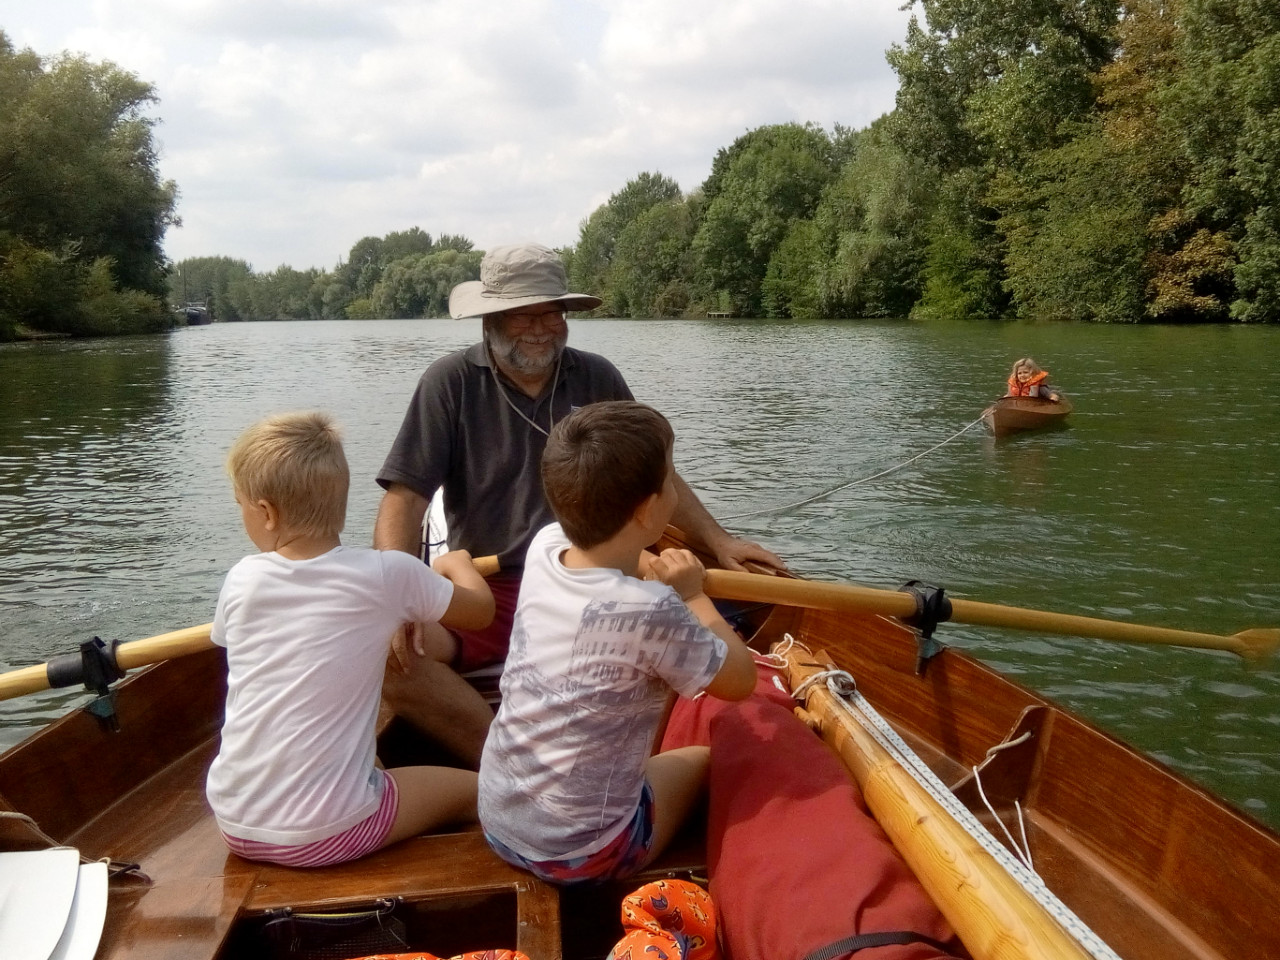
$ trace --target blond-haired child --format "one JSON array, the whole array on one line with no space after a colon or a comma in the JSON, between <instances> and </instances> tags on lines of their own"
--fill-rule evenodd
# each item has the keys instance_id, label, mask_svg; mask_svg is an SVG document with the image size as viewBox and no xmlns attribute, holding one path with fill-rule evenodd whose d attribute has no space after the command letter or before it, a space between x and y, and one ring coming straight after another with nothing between
<instances>
[{"instance_id":1,"label":"blond-haired child","mask_svg":"<svg viewBox=\"0 0 1280 960\"><path fill-rule=\"evenodd\" d=\"M1050 400L1055 402L1061 399L1058 389L1048 383L1049 374L1038 366L1032 358L1025 357L1015 361L1007 382L1006 397L1032 397Z\"/></svg>"},{"instance_id":2,"label":"blond-haired child","mask_svg":"<svg viewBox=\"0 0 1280 960\"><path fill-rule=\"evenodd\" d=\"M702 791L709 758L708 748L693 746L649 756L671 691L691 697L703 691L723 699L744 699L755 687L756 674L752 654L703 593L704 568L688 550L667 550L645 565L641 555L664 531L677 503L670 424L659 413L639 403L618 400L582 407L554 426L540 466L547 499L559 521L540 530L529 547L502 684L503 701L486 741L480 768L479 815L489 843L500 856L552 882L569 883L627 876L652 860L670 840Z\"/></svg>"},{"instance_id":3,"label":"blond-haired child","mask_svg":"<svg viewBox=\"0 0 1280 960\"><path fill-rule=\"evenodd\" d=\"M475 819L476 776L469 771L438 767L377 768L374 731L391 634L407 619L463 627L483 627L493 615L492 595L463 550L438 558L434 571L407 553L341 546L339 535L344 523L350 474L338 430L325 413L302 412L272 416L248 428L232 446L227 465L246 533L261 553L245 557L228 573L217 603L211 639L227 648L228 689L221 747L207 776L206 795L229 848L243 857L294 866L320 866L354 859L401 839L452 822Z\"/></svg>"}]
</instances>

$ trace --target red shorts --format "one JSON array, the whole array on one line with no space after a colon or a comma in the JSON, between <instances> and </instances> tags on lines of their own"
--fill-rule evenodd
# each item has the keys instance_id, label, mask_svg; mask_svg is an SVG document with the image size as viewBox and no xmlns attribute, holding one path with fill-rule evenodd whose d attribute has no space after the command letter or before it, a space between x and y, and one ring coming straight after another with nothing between
<instances>
[{"instance_id":1,"label":"red shorts","mask_svg":"<svg viewBox=\"0 0 1280 960\"><path fill-rule=\"evenodd\" d=\"M522 570L500 572L488 578L487 582L495 599L495 618L489 626L480 630L451 630L458 642L458 649L452 665L457 672L464 673L495 663L503 663L508 653L510 634L522 576Z\"/></svg>"},{"instance_id":2,"label":"red shorts","mask_svg":"<svg viewBox=\"0 0 1280 960\"><path fill-rule=\"evenodd\" d=\"M351 827L331 837L310 843L297 845L281 845L237 838L223 833L224 840L232 852L246 859L294 867L318 867L346 862L366 855L380 848L391 830L398 810L398 789L395 779L383 770L384 786L381 802L373 814Z\"/></svg>"}]
</instances>

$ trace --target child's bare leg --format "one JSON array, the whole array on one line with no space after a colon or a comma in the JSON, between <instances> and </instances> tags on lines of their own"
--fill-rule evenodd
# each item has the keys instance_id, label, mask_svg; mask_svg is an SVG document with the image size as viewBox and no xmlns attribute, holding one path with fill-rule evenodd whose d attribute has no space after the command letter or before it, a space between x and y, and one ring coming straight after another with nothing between
<instances>
[{"instance_id":1,"label":"child's bare leg","mask_svg":"<svg viewBox=\"0 0 1280 960\"><path fill-rule=\"evenodd\" d=\"M391 655L384 677L383 697L394 712L477 770L493 712L483 697L449 666L457 649L457 639L438 623L418 624L425 653L420 656L410 650L406 651L407 664L402 665Z\"/></svg>"},{"instance_id":2,"label":"child's bare leg","mask_svg":"<svg viewBox=\"0 0 1280 960\"><path fill-rule=\"evenodd\" d=\"M387 773L395 779L399 792L396 818L383 846L453 823L468 823L476 821L477 777L476 772L446 767L415 766L390 769Z\"/></svg>"},{"instance_id":3,"label":"child's bare leg","mask_svg":"<svg viewBox=\"0 0 1280 960\"><path fill-rule=\"evenodd\" d=\"M667 846L684 823L703 792L708 772L710 751L706 746L690 746L672 750L650 757L646 763L646 775L654 794L654 837L652 847L644 865L653 861Z\"/></svg>"}]
</instances>

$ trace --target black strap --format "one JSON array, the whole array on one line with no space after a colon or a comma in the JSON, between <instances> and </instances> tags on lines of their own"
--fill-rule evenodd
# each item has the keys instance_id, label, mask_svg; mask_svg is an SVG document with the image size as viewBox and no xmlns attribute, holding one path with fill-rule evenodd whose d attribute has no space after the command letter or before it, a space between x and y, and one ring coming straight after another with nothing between
<instances>
[{"instance_id":1,"label":"black strap","mask_svg":"<svg viewBox=\"0 0 1280 960\"><path fill-rule=\"evenodd\" d=\"M865 949L889 945L902 945L919 942L932 946L944 953L949 953L951 949L943 943L927 936L910 930L856 935L841 940L808 954L803 960L829 960Z\"/></svg>"},{"instance_id":2,"label":"black strap","mask_svg":"<svg viewBox=\"0 0 1280 960\"><path fill-rule=\"evenodd\" d=\"M937 625L950 619L952 615L952 605L943 588L930 585L914 579L901 587L898 591L907 593L915 599L916 607L914 614L900 619L918 630L917 641L918 645L916 671L917 676L923 676L929 659L941 652L943 646L932 637Z\"/></svg>"}]
</instances>

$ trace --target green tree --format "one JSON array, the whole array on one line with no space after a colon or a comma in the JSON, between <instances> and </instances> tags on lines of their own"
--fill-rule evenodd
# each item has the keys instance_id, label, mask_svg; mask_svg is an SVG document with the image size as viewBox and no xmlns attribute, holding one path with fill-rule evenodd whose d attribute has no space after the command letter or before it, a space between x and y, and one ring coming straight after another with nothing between
<instances>
[{"instance_id":1,"label":"green tree","mask_svg":"<svg viewBox=\"0 0 1280 960\"><path fill-rule=\"evenodd\" d=\"M461 251L450 248L427 254L405 257L391 262L384 272L382 279L375 287L370 302L373 316L392 318L411 318L448 316L448 295L456 284L479 278L479 267L482 256L478 251Z\"/></svg>"},{"instance_id":2,"label":"green tree","mask_svg":"<svg viewBox=\"0 0 1280 960\"><path fill-rule=\"evenodd\" d=\"M764 315L775 318L817 319L835 315L829 312L824 274L834 254L834 242L818 218L795 221L771 256L761 288L761 302Z\"/></svg>"},{"instance_id":3,"label":"green tree","mask_svg":"<svg viewBox=\"0 0 1280 960\"><path fill-rule=\"evenodd\" d=\"M1010 300L1004 287L1004 252L993 225L999 213L987 204L989 178L978 168L952 172L942 177L930 209L922 276L922 296L910 313L913 318L954 320L973 318L995 319L1007 315Z\"/></svg>"},{"instance_id":4,"label":"green tree","mask_svg":"<svg viewBox=\"0 0 1280 960\"><path fill-rule=\"evenodd\" d=\"M678 201L681 197L679 184L660 173L643 172L631 180L603 205L595 210L580 226L579 239L567 268L571 289L600 296L604 302L596 313L606 315L629 315L629 308L625 302L619 301L611 285L610 274L619 237L638 218L655 205Z\"/></svg>"},{"instance_id":5,"label":"green tree","mask_svg":"<svg viewBox=\"0 0 1280 960\"><path fill-rule=\"evenodd\" d=\"M1039 153L1019 177L1005 176L1003 196L997 190L997 203L1004 211L999 224L1007 239L1006 283L1019 314L1040 319L1133 322L1143 319L1146 282L1143 269L1147 251L1150 210L1136 187L1142 182L1132 175L1129 155L1114 149L1105 138L1092 132L1058 148Z\"/></svg>"},{"instance_id":6,"label":"green tree","mask_svg":"<svg viewBox=\"0 0 1280 960\"><path fill-rule=\"evenodd\" d=\"M618 236L608 281L617 315L636 317L677 316L685 312L691 301L692 260L691 243L694 233L693 205L683 200L671 200L654 204L637 216Z\"/></svg>"},{"instance_id":7,"label":"green tree","mask_svg":"<svg viewBox=\"0 0 1280 960\"><path fill-rule=\"evenodd\" d=\"M319 319L321 315L321 303L313 291L322 272L314 268L302 271L283 265L270 273L254 274L232 283L228 296L236 313L245 320L292 320Z\"/></svg>"},{"instance_id":8,"label":"green tree","mask_svg":"<svg viewBox=\"0 0 1280 960\"><path fill-rule=\"evenodd\" d=\"M1167 98L1170 114L1180 132L1189 170L1184 196L1189 217L1211 234L1222 233L1234 244L1235 298L1230 307L1231 316L1242 321L1280 321L1280 6L1263 0L1186 0L1179 54L1186 67Z\"/></svg>"},{"instance_id":9,"label":"green tree","mask_svg":"<svg viewBox=\"0 0 1280 960\"><path fill-rule=\"evenodd\" d=\"M406 231L392 232L382 238L366 236L353 245L345 262L340 262L334 272L334 285L326 287L323 309L326 316L355 316L346 308L356 300L367 301L356 306L356 312L364 319L378 314L370 312L375 301L375 291L390 266L398 261L426 256L439 252L451 251L468 255L473 249L473 242L460 235L443 234L433 241L431 235L415 226ZM401 270L392 282L398 287L403 286L405 273Z\"/></svg>"},{"instance_id":10,"label":"green tree","mask_svg":"<svg viewBox=\"0 0 1280 960\"><path fill-rule=\"evenodd\" d=\"M1131 0L1117 29L1120 55L1097 72L1098 110L1093 118L1072 127L1072 141L1034 153L1019 171L1004 171L997 177L994 203L1002 210L998 225L1007 242L1006 285L1020 314L1041 317L1116 322L1223 319L1231 296L1233 244L1228 233L1189 211L1183 199L1193 166L1181 144L1186 128L1169 113L1170 96L1185 76L1180 23L1184 22L1182 0Z\"/></svg>"},{"instance_id":11,"label":"green tree","mask_svg":"<svg viewBox=\"0 0 1280 960\"><path fill-rule=\"evenodd\" d=\"M367 298L371 296L373 288L380 278L385 264L383 238L367 236L362 238L353 245L345 262L339 264L335 271L338 281L351 291L354 297Z\"/></svg>"},{"instance_id":12,"label":"green tree","mask_svg":"<svg viewBox=\"0 0 1280 960\"><path fill-rule=\"evenodd\" d=\"M913 16L905 45L892 47L887 58L901 81L894 125L899 144L910 155L948 172L988 162L1011 165L1031 151L1062 142L1065 138L1058 125L1085 117L1094 106L1089 77L1112 57L1119 0L1033 0L1012 4L998 0L919 0L927 22L923 28Z\"/></svg>"},{"instance_id":13,"label":"green tree","mask_svg":"<svg viewBox=\"0 0 1280 960\"><path fill-rule=\"evenodd\" d=\"M763 311L762 288L769 261L794 221L809 217L835 172L832 143L823 130L815 125L783 124L758 129L740 139L746 145L732 147L721 155L732 157L720 172L713 166L711 190L704 183L704 193L708 199L705 215L693 240L699 294L706 300L717 300L722 292L740 315L757 316Z\"/></svg>"},{"instance_id":14,"label":"green tree","mask_svg":"<svg viewBox=\"0 0 1280 960\"><path fill-rule=\"evenodd\" d=\"M795 221L786 238L771 258L763 289L765 312L771 316L818 317L861 317L906 316L920 293L920 279L926 243L925 231L935 178L925 166L906 155L886 138L882 122L864 131L838 177L828 185L811 220Z\"/></svg>"},{"instance_id":15,"label":"green tree","mask_svg":"<svg viewBox=\"0 0 1280 960\"><path fill-rule=\"evenodd\" d=\"M159 178L152 132L154 121L144 113L156 99L150 86L110 64L95 64L82 57L63 56L45 60L28 49L17 53L6 35L0 31L0 233L10 238L4 244L19 260L0 262L0 285L21 284L38 262L44 264L49 278L74 287L78 296L93 296L94 303L54 321L70 333L120 332L153 329L156 316L165 312L160 299L166 294L165 263L161 248L164 232L173 221L176 186ZM22 301L26 317L48 322L49 308L66 298L48 291L45 306L38 309L27 291L5 299ZM106 310L102 284L105 275L115 302ZM152 299L154 304L130 295L130 290ZM128 315L129 303L138 308L136 316Z\"/></svg>"},{"instance_id":16,"label":"green tree","mask_svg":"<svg viewBox=\"0 0 1280 960\"><path fill-rule=\"evenodd\" d=\"M252 271L247 261L226 257L197 257L182 260L172 267L168 280L168 298L171 303L179 304L190 301L205 301L212 316L220 320L239 320L244 319L237 311L229 292L232 286L251 277Z\"/></svg>"},{"instance_id":17,"label":"green tree","mask_svg":"<svg viewBox=\"0 0 1280 960\"><path fill-rule=\"evenodd\" d=\"M1004 234L994 228L1000 213L989 194L994 184L1016 176L1038 152L1064 145L1095 108L1091 76L1113 56L1118 0L1037 0L1016 4L987 0L920 0L926 23L912 18L905 44L891 48L888 58L901 81L889 132L906 154L942 176L928 231L923 294L915 309L915 316L999 316L1009 307L1004 287Z\"/></svg>"}]
</instances>

